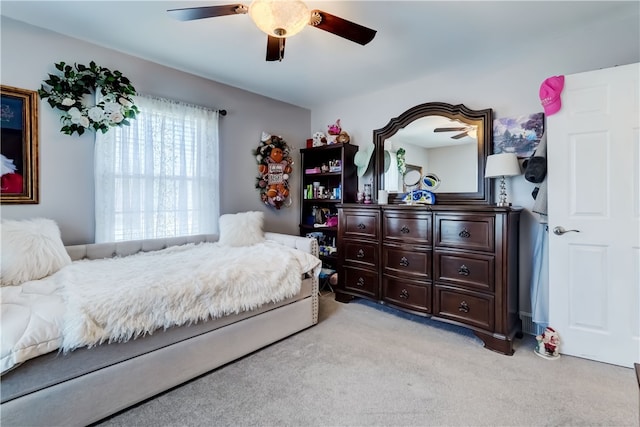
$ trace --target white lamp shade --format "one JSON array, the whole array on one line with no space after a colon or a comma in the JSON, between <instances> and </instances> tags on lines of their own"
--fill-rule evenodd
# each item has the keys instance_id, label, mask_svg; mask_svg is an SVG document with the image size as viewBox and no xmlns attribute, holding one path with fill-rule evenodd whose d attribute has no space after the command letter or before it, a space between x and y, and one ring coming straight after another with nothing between
<instances>
[{"instance_id":1,"label":"white lamp shade","mask_svg":"<svg viewBox=\"0 0 640 427\"><path fill-rule=\"evenodd\" d=\"M501 153L490 155L487 158L485 174L485 178L489 178L520 175L521 172L517 157L515 153Z\"/></svg>"},{"instance_id":2,"label":"white lamp shade","mask_svg":"<svg viewBox=\"0 0 640 427\"><path fill-rule=\"evenodd\" d=\"M257 26L264 32L273 37L282 38L289 37L298 33L309 23L310 17L310 13L306 5L301 1L273 0L254 0L250 6L249 10L249 14Z\"/></svg>"}]
</instances>

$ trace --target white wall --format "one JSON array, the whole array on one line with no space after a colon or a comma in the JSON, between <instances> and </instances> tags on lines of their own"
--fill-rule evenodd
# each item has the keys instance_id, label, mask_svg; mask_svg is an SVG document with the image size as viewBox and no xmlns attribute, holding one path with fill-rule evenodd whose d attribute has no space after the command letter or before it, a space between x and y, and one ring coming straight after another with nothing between
<instances>
[{"instance_id":1,"label":"white wall","mask_svg":"<svg viewBox=\"0 0 640 427\"><path fill-rule=\"evenodd\" d=\"M228 115L220 119L220 138L221 214L250 210L266 211L266 228L270 231L298 234L299 212L298 189L300 175L295 167L299 164L299 152L309 134L311 114L308 110L208 80L88 43L2 17L1 22L1 84L37 91L48 73L56 73L53 64L61 61L87 64L91 61L113 70L119 70L130 79L138 92L228 111ZM94 242L93 134L68 136L60 133L59 113L42 100L39 104L40 176L40 203L36 205L3 205L1 212L3 218L49 217L59 222L65 244ZM276 211L262 204L254 185L258 167L251 150L258 147L262 130L283 136L293 150L295 164L291 180L295 202L291 207Z\"/></svg>"},{"instance_id":2,"label":"white wall","mask_svg":"<svg viewBox=\"0 0 640 427\"><path fill-rule=\"evenodd\" d=\"M478 150L476 142L472 143L453 145L449 147L440 147L432 148L428 150L429 161L428 162L427 171L435 174L440 178L441 184L434 192L473 192L477 191L477 186L469 185L477 183L477 169L465 165L473 165L477 163ZM461 168L459 165L464 165L466 166Z\"/></svg>"},{"instance_id":3,"label":"white wall","mask_svg":"<svg viewBox=\"0 0 640 427\"><path fill-rule=\"evenodd\" d=\"M540 83L549 76L570 74L640 61L640 16L636 15L616 15L603 17L596 23L585 24L582 28L565 33L561 36L524 46L518 51L501 51L501 46L495 46L496 56L465 64L459 67L428 74L418 80L407 82L400 82L394 87L377 90L373 87L370 93L356 97L333 100L330 104L314 108L312 112L312 131L323 130L339 116L344 130L351 135L353 143L357 145L370 142L373 130L385 127L391 118L396 117L413 106L427 102L444 102L452 104L463 104L472 109L493 108L494 118L519 116L543 111L538 96ZM512 204L525 207L520 232L520 311L530 312L529 288L533 248L537 218L529 211L533 204L531 193L535 186L521 176L510 179L506 187ZM361 178L360 186L372 179L369 173ZM482 43L480 39L469 43ZM496 182L494 194L498 194Z\"/></svg>"}]
</instances>

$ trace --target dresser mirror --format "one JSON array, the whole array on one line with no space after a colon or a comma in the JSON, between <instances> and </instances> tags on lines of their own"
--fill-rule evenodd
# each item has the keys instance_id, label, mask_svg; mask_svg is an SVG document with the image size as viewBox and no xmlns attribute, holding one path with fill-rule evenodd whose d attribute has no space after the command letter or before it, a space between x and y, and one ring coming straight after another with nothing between
<instances>
[{"instance_id":1,"label":"dresser mirror","mask_svg":"<svg viewBox=\"0 0 640 427\"><path fill-rule=\"evenodd\" d=\"M485 162L492 144L492 109L471 110L461 104L455 105L434 102L422 104L409 109L396 118L392 118L386 126L373 132L375 148L375 166L376 188L389 192L389 203L401 203L406 189L403 179L408 169L420 171L421 176L437 176L439 186L428 190L436 194L437 204L490 204L492 188L484 177Z\"/></svg>"}]
</instances>

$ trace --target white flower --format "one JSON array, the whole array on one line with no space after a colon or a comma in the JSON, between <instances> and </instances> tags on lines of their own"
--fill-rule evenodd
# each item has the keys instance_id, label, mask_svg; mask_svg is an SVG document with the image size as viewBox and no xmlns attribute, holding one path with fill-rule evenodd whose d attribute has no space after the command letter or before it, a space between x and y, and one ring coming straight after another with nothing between
<instances>
[{"instance_id":1,"label":"white flower","mask_svg":"<svg viewBox=\"0 0 640 427\"><path fill-rule=\"evenodd\" d=\"M121 108L120 104L113 102L106 102L104 106L104 111L108 114L114 113L116 112L120 112Z\"/></svg>"},{"instance_id":2,"label":"white flower","mask_svg":"<svg viewBox=\"0 0 640 427\"><path fill-rule=\"evenodd\" d=\"M109 120L114 123L120 123L123 119L124 121L124 117L120 111L115 111L109 114Z\"/></svg>"},{"instance_id":3,"label":"white flower","mask_svg":"<svg viewBox=\"0 0 640 427\"><path fill-rule=\"evenodd\" d=\"M90 123L89 119L85 116L75 116L71 118L71 122L85 128L89 127Z\"/></svg>"},{"instance_id":4,"label":"white flower","mask_svg":"<svg viewBox=\"0 0 640 427\"><path fill-rule=\"evenodd\" d=\"M76 107L72 107L72 108L68 110L68 114L70 115L72 119L75 118L82 116L82 114L78 108Z\"/></svg>"},{"instance_id":5,"label":"white flower","mask_svg":"<svg viewBox=\"0 0 640 427\"><path fill-rule=\"evenodd\" d=\"M104 111L99 107L98 106L94 106L88 110L88 117L95 122L98 122L104 119L105 115Z\"/></svg>"},{"instance_id":6,"label":"white flower","mask_svg":"<svg viewBox=\"0 0 640 427\"><path fill-rule=\"evenodd\" d=\"M257 162L260 163L262 162L263 158L263 156L261 155L257 155L256 158Z\"/></svg>"},{"instance_id":7,"label":"white flower","mask_svg":"<svg viewBox=\"0 0 640 427\"><path fill-rule=\"evenodd\" d=\"M133 104L132 102L127 99L123 97L120 97L118 101L120 104L126 108L130 108Z\"/></svg>"},{"instance_id":8,"label":"white flower","mask_svg":"<svg viewBox=\"0 0 640 427\"><path fill-rule=\"evenodd\" d=\"M71 106L76 103L75 102L73 99L69 98L66 98L62 100L61 104L64 106Z\"/></svg>"}]
</instances>

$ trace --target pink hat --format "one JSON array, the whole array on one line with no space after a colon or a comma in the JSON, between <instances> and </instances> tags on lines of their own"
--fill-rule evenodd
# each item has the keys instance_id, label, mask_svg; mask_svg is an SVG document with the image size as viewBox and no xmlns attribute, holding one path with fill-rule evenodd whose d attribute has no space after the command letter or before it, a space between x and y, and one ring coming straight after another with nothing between
<instances>
[{"instance_id":1,"label":"pink hat","mask_svg":"<svg viewBox=\"0 0 640 427\"><path fill-rule=\"evenodd\" d=\"M560 96L564 86L564 76L555 76L547 78L540 86L539 95L546 116L554 114L561 109L561 96Z\"/></svg>"}]
</instances>

